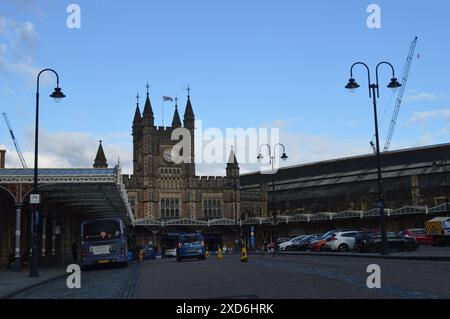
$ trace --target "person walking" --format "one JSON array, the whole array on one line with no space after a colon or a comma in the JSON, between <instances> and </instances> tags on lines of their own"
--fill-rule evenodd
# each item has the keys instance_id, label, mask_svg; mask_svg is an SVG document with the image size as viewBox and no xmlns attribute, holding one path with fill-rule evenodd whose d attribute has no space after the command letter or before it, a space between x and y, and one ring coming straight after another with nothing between
<instances>
[{"instance_id":1,"label":"person walking","mask_svg":"<svg viewBox=\"0 0 450 319\"><path fill-rule=\"evenodd\" d=\"M76 265L78 263L79 249L79 247L76 241L74 241L72 245L72 253L73 261Z\"/></svg>"}]
</instances>

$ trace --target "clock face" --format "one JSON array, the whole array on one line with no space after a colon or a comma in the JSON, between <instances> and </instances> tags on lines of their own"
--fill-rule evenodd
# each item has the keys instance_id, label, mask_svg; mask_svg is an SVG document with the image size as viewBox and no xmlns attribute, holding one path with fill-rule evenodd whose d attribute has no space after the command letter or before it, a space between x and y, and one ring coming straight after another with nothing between
<instances>
[{"instance_id":1,"label":"clock face","mask_svg":"<svg viewBox=\"0 0 450 319\"><path fill-rule=\"evenodd\" d=\"M166 162L171 163L173 163L174 162L171 154L172 150L171 149L167 149L165 150L164 150L163 154L163 158Z\"/></svg>"}]
</instances>

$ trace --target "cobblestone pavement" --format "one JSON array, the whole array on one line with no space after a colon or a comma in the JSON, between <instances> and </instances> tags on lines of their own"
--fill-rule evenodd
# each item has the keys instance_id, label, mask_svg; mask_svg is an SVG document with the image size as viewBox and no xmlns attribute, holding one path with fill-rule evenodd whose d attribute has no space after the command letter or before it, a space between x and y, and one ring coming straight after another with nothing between
<instances>
[{"instance_id":1,"label":"cobblestone pavement","mask_svg":"<svg viewBox=\"0 0 450 319\"><path fill-rule=\"evenodd\" d=\"M203 261L187 261L179 264L174 260L163 260L142 269L140 292L141 298L167 298L190 299L225 298L237 299L244 298L277 299L330 298L415 299L450 298L450 291L445 283L450 282L450 262L386 260L378 260L358 258L300 256L250 256L249 264L241 263L238 255L226 256L224 260L210 259ZM381 268L382 289L369 289L366 283L368 275L367 267L372 264L378 264Z\"/></svg>"},{"instance_id":2,"label":"cobblestone pavement","mask_svg":"<svg viewBox=\"0 0 450 319\"><path fill-rule=\"evenodd\" d=\"M410 299L421 299L450 298L450 291L447 284L450 280L450 262L392 260L377 260L361 258L326 257L310 256L257 256L251 255L248 263L241 263L238 255L226 255L222 261L214 257L203 261L194 260L178 263L174 258L168 259L147 261L142 264L133 264L126 268L117 268L82 272L82 289L67 289L65 279L52 281L15 296L17 298L107 299L163 299L167 298L186 299L255 299L354 298L389 299L393 298ZM378 264L381 269L381 289L369 289L366 284L368 275L367 267L372 264Z\"/></svg>"},{"instance_id":3,"label":"cobblestone pavement","mask_svg":"<svg viewBox=\"0 0 450 319\"><path fill-rule=\"evenodd\" d=\"M68 289L66 283L66 279L59 279L36 287L14 296L13 299L134 299L138 298L139 280L142 264L131 264L125 268L108 268L83 271L81 277L81 289Z\"/></svg>"}]
</instances>

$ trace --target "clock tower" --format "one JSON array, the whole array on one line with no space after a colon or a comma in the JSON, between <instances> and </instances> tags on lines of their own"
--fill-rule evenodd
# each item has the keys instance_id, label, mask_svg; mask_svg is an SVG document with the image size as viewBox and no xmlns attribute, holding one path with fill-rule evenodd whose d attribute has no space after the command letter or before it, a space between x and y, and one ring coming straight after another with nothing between
<instances>
[{"instance_id":1,"label":"clock tower","mask_svg":"<svg viewBox=\"0 0 450 319\"><path fill-rule=\"evenodd\" d=\"M178 110L178 99L175 99L175 109L171 127L154 126L154 118L149 91L149 86L147 86L147 95L143 113L141 117L138 98L133 125L133 175L136 181L137 193L135 208L137 218L152 218L156 219L181 218L183 212L189 212L192 197L187 190L190 178L195 178L194 149L193 145L194 139L194 124L195 118L189 95L187 101L184 119L184 128L188 129L191 135L191 163L176 164L173 157L172 149L180 141L172 139L172 134L175 129L183 127Z\"/></svg>"},{"instance_id":2,"label":"clock tower","mask_svg":"<svg viewBox=\"0 0 450 319\"><path fill-rule=\"evenodd\" d=\"M136 219L145 219L163 222L170 221L182 224L187 221L204 220L202 221L232 220L234 225L241 216L241 206L259 217L266 216L267 190L262 186L261 191L246 192L242 196L239 189L240 181L240 169L235 153L232 149L228 161L224 161L224 176L196 176L194 149L195 116L193 110L189 88L182 122L178 108L178 99L175 99L174 111L171 126L167 127L156 126L149 91L147 84L147 94L144 108L141 115L139 100L139 95L133 122L133 175L124 179L131 205L134 211ZM191 161L179 163L173 159L177 151L172 148L181 141L172 139L173 131L181 128L188 130L190 134L191 154L182 154L183 158L190 157Z\"/></svg>"}]
</instances>

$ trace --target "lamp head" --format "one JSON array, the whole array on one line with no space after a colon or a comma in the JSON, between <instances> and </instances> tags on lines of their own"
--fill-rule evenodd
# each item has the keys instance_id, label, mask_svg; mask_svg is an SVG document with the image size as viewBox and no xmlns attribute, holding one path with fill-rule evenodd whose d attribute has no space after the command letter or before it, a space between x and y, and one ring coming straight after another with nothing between
<instances>
[{"instance_id":1,"label":"lamp head","mask_svg":"<svg viewBox=\"0 0 450 319\"><path fill-rule=\"evenodd\" d=\"M265 158L263 156L260 152L257 157L258 161L260 161Z\"/></svg>"},{"instance_id":2,"label":"lamp head","mask_svg":"<svg viewBox=\"0 0 450 319\"><path fill-rule=\"evenodd\" d=\"M387 87L393 90L394 91L395 91L403 85L399 83L397 79L398 78L392 78L391 81Z\"/></svg>"},{"instance_id":3,"label":"lamp head","mask_svg":"<svg viewBox=\"0 0 450 319\"><path fill-rule=\"evenodd\" d=\"M288 157L286 153L283 153L282 157L280 158L284 161L287 161Z\"/></svg>"},{"instance_id":4,"label":"lamp head","mask_svg":"<svg viewBox=\"0 0 450 319\"><path fill-rule=\"evenodd\" d=\"M354 93L356 89L360 87L361 86L357 83L355 79L351 78L350 77L348 84L344 87L349 90L350 90L350 92Z\"/></svg>"},{"instance_id":5,"label":"lamp head","mask_svg":"<svg viewBox=\"0 0 450 319\"><path fill-rule=\"evenodd\" d=\"M55 100L55 102L59 103L62 99L66 97L62 91L61 92L61 88L57 87L54 91L54 92L49 96Z\"/></svg>"}]
</instances>

